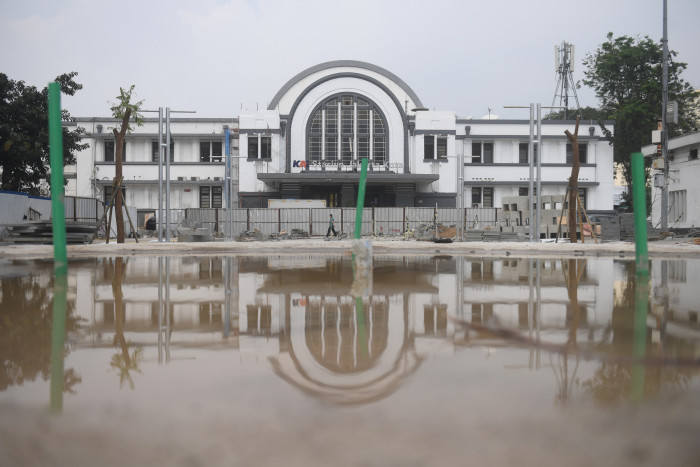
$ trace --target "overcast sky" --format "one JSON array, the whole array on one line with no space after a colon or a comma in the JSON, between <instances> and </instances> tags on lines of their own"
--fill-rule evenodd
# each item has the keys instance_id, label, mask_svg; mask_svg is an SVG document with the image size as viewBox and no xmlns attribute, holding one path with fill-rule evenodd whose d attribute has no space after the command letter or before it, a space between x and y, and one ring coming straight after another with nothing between
<instances>
[{"instance_id":1,"label":"overcast sky","mask_svg":"<svg viewBox=\"0 0 700 467\"><path fill-rule=\"evenodd\" d=\"M188 0L151 1L147 0L4 0L0 9L0 72L41 88L63 72L78 71L77 81L85 86L73 97L64 97L61 104L75 117L110 116L109 108L120 88L134 84L138 98L144 100L144 108L169 107L174 110L195 110L198 117L237 117L241 108L264 109L276 93L293 75L319 63L337 60L360 60L389 70L409 85L429 109L454 111L460 117L482 118L490 110L504 118L528 118L527 110L504 109L504 105L552 104L556 85L553 47L565 40L575 45L574 80L584 79L582 59L605 41L607 33L662 39L662 0L479 0ZM700 0L668 0L669 48L679 53L678 60L689 63L683 78L700 89ZM592 90L583 87L577 92L581 106L598 106Z\"/></svg>"}]
</instances>

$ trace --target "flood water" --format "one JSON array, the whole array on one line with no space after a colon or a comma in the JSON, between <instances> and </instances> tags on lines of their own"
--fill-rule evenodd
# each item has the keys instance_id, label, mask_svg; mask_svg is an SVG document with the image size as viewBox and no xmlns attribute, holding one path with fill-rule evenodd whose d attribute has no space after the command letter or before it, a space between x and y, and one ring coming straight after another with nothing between
<instances>
[{"instance_id":1,"label":"flood water","mask_svg":"<svg viewBox=\"0 0 700 467\"><path fill-rule=\"evenodd\" d=\"M376 256L373 261L371 288L360 298L352 296L353 266L348 255L290 254L260 257L140 256L72 260L69 265L64 317L55 315L52 261L1 261L0 274L0 465L410 465L700 465L700 369L699 278L700 260L653 260L648 282L635 275L634 261L608 258L575 259ZM65 321L65 335L51 325Z\"/></svg>"}]
</instances>

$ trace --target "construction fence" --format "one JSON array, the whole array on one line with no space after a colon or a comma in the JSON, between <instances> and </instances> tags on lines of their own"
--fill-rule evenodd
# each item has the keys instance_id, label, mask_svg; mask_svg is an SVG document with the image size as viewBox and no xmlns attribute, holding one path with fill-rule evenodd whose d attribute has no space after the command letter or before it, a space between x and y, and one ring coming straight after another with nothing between
<instances>
[{"instance_id":1,"label":"construction fence","mask_svg":"<svg viewBox=\"0 0 700 467\"><path fill-rule=\"evenodd\" d=\"M246 231L257 231L265 235L276 234L282 232L290 233L295 229L307 232L311 236L321 236L327 234L330 214L334 216L336 231L352 235L355 229L356 208L237 208L232 210L222 209L186 209L184 218L189 222L208 229L211 234L234 236ZM419 224L441 224L458 228L461 222L463 229L480 229L499 226L499 208L453 208L375 207L363 209L361 235L366 236L383 236L392 237L403 236L406 231L416 228Z\"/></svg>"}]
</instances>

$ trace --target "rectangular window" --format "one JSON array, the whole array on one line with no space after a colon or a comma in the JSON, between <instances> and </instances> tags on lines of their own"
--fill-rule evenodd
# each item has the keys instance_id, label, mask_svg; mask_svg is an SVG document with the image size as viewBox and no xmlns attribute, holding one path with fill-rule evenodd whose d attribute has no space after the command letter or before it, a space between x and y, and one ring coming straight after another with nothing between
<instances>
[{"instance_id":1,"label":"rectangular window","mask_svg":"<svg viewBox=\"0 0 700 467\"><path fill-rule=\"evenodd\" d=\"M424 135L424 159L428 159L432 160L435 156L435 136Z\"/></svg>"},{"instance_id":2,"label":"rectangular window","mask_svg":"<svg viewBox=\"0 0 700 467\"><path fill-rule=\"evenodd\" d=\"M112 199L112 195L114 191L114 187L112 186L105 186L103 192L103 201L106 206L109 206L110 202ZM126 192L126 188L122 188L122 194L125 200ZM116 195L115 198L116 200Z\"/></svg>"},{"instance_id":3,"label":"rectangular window","mask_svg":"<svg viewBox=\"0 0 700 467\"><path fill-rule=\"evenodd\" d=\"M437 158L440 159L446 159L447 157L447 138L445 137L437 137Z\"/></svg>"},{"instance_id":4,"label":"rectangular window","mask_svg":"<svg viewBox=\"0 0 700 467\"><path fill-rule=\"evenodd\" d=\"M529 187L519 187L519 191L518 196L528 196L529 191ZM533 185L533 196L536 196L537 192L537 186L535 185Z\"/></svg>"},{"instance_id":5,"label":"rectangular window","mask_svg":"<svg viewBox=\"0 0 700 467\"><path fill-rule=\"evenodd\" d=\"M493 197L494 191L493 187L472 187L472 207L493 207Z\"/></svg>"},{"instance_id":6,"label":"rectangular window","mask_svg":"<svg viewBox=\"0 0 700 467\"><path fill-rule=\"evenodd\" d=\"M115 146L115 140L104 140L104 162L115 162L116 157ZM122 151L122 161L126 161L126 139L123 144Z\"/></svg>"},{"instance_id":7,"label":"rectangular window","mask_svg":"<svg viewBox=\"0 0 700 467\"><path fill-rule=\"evenodd\" d=\"M587 192L586 188L579 188L578 190L578 194L581 201L581 203L584 209L587 209Z\"/></svg>"},{"instance_id":8,"label":"rectangular window","mask_svg":"<svg viewBox=\"0 0 700 467\"><path fill-rule=\"evenodd\" d=\"M587 163L587 147L588 147L586 143L581 143L578 145L579 149L579 163L583 164ZM573 149L571 143L567 143L566 148L566 164L573 164Z\"/></svg>"},{"instance_id":9,"label":"rectangular window","mask_svg":"<svg viewBox=\"0 0 700 467\"><path fill-rule=\"evenodd\" d=\"M483 202L483 207L493 207L493 187L484 187L482 196Z\"/></svg>"},{"instance_id":10,"label":"rectangular window","mask_svg":"<svg viewBox=\"0 0 700 467\"><path fill-rule=\"evenodd\" d=\"M260 157L263 159L271 159L271 137L260 136L260 144L261 150Z\"/></svg>"},{"instance_id":11,"label":"rectangular window","mask_svg":"<svg viewBox=\"0 0 700 467\"><path fill-rule=\"evenodd\" d=\"M472 144L472 163L493 163L494 155L494 142L485 142L473 141Z\"/></svg>"},{"instance_id":12,"label":"rectangular window","mask_svg":"<svg viewBox=\"0 0 700 467\"><path fill-rule=\"evenodd\" d=\"M481 188L479 187L473 187L472 190L472 207L481 207Z\"/></svg>"},{"instance_id":13,"label":"rectangular window","mask_svg":"<svg viewBox=\"0 0 700 467\"><path fill-rule=\"evenodd\" d=\"M223 162L223 143L220 141L200 141L200 162Z\"/></svg>"},{"instance_id":14,"label":"rectangular window","mask_svg":"<svg viewBox=\"0 0 700 467\"><path fill-rule=\"evenodd\" d=\"M257 159L258 157L258 138L257 136L249 135L248 140L248 159Z\"/></svg>"},{"instance_id":15,"label":"rectangular window","mask_svg":"<svg viewBox=\"0 0 700 467\"><path fill-rule=\"evenodd\" d=\"M529 164L528 149L529 143L519 143L519 164ZM537 163L537 143L533 143L533 150L534 162Z\"/></svg>"},{"instance_id":16,"label":"rectangular window","mask_svg":"<svg viewBox=\"0 0 700 467\"><path fill-rule=\"evenodd\" d=\"M264 159L271 159L271 137L267 136L259 136L249 135L248 140L248 159L255 159L259 158ZM318 149L320 153L320 145Z\"/></svg>"},{"instance_id":17,"label":"rectangular window","mask_svg":"<svg viewBox=\"0 0 700 467\"><path fill-rule=\"evenodd\" d=\"M682 222L686 221L687 201L687 191L685 190L669 191L669 201L670 205L669 214L669 223Z\"/></svg>"},{"instance_id":18,"label":"rectangular window","mask_svg":"<svg viewBox=\"0 0 700 467\"><path fill-rule=\"evenodd\" d=\"M222 186L200 186L200 208L222 208Z\"/></svg>"},{"instance_id":19,"label":"rectangular window","mask_svg":"<svg viewBox=\"0 0 700 467\"><path fill-rule=\"evenodd\" d=\"M158 146L158 141L153 141L152 144L152 162L158 162L159 153ZM174 162L174 141L171 140L170 147L170 162ZM166 148L164 145L164 159L165 157L165 152Z\"/></svg>"},{"instance_id":20,"label":"rectangular window","mask_svg":"<svg viewBox=\"0 0 700 467\"><path fill-rule=\"evenodd\" d=\"M483 143L483 163L493 163L494 159L494 143L485 143L487 142Z\"/></svg>"},{"instance_id":21,"label":"rectangular window","mask_svg":"<svg viewBox=\"0 0 700 467\"><path fill-rule=\"evenodd\" d=\"M201 186L200 189L200 208L210 208L211 206L211 187L207 186Z\"/></svg>"}]
</instances>

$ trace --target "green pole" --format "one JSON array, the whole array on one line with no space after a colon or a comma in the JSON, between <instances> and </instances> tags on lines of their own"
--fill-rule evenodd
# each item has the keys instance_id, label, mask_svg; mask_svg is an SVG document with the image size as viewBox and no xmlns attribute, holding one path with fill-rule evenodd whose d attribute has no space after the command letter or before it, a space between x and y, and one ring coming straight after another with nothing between
<instances>
[{"instance_id":1,"label":"green pole","mask_svg":"<svg viewBox=\"0 0 700 467\"><path fill-rule=\"evenodd\" d=\"M48 101L49 121L49 134L51 181L52 215L54 250L54 272L65 274L67 270L66 235L66 227L64 203L63 156L63 148L61 118L60 89L59 83L53 82L48 85L49 93Z\"/></svg>"},{"instance_id":2,"label":"green pole","mask_svg":"<svg viewBox=\"0 0 700 467\"><path fill-rule=\"evenodd\" d=\"M646 209L646 181L643 155L640 151L631 154L632 182L632 187L634 218L635 235L636 269L637 273L648 273L649 269L649 260L647 240Z\"/></svg>"},{"instance_id":3,"label":"green pole","mask_svg":"<svg viewBox=\"0 0 700 467\"><path fill-rule=\"evenodd\" d=\"M48 85L48 115L51 179L52 217L54 249L54 276L51 360L50 410L56 413L61 412L63 403L64 361L64 353L67 287L66 227L64 205L63 152L60 95L60 83L53 82Z\"/></svg>"},{"instance_id":4,"label":"green pole","mask_svg":"<svg viewBox=\"0 0 700 467\"><path fill-rule=\"evenodd\" d=\"M362 221L364 204L366 185L368 162L368 158L363 158L361 164L361 175L358 190L357 205L354 235L355 240L361 238Z\"/></svg>"}]
</instances>

